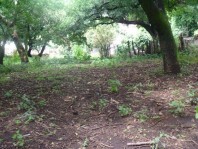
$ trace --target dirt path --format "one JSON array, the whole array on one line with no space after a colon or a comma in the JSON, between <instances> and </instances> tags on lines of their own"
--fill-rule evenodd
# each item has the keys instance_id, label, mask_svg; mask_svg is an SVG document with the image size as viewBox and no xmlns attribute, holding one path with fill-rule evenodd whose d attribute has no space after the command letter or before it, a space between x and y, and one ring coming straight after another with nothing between
<instances>
[{"instance_id":1,"label":"dirt path","mask_svg":"<svg viewBox=\"0 0 198 149\"><path fill-rule=\"evenodd\" d=\"M25 142L23 147L29 149L84 149L150 149L152 145L128 146L127 143L135 143L155 141L160 147L170 149L198 149L198 121L194 117L194 111L195 105L191 105L188 102L190 98L189 92L198 90L198 66L189 66L188 70L188 74L182 74L177 76L163 75L160 70L161 64L150 62L128 64L121 67L84 69L80 67L69 70L56 68L53 72L49 72L21 74L16 73L11 75L11 81L5 84L1 85L0 92L0 148L18 148L14 145ZM169 103L173 100L184 100L186 105L181 116L176 116L170 112L170 108ZM109 80L119 80L121 84L118 88L118 92L112 92L109 84ZM34 101L30 104L29 111L21 108L21 98L25 102ZM18 138L13 139L13 135L19 129ZM19 139L21 134L23 139Z\"/></svg>"}]
</instances>

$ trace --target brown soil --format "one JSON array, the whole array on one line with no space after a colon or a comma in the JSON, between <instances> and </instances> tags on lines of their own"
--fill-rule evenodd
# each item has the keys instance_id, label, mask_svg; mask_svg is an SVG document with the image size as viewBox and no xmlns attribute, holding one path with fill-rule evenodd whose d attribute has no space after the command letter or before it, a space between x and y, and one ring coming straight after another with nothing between
<instances>
[{"instance_id":1,"label":"brown soil","mask_svg":"<svg viewBox=\"0 0 198 149\"><path fill-rule=\"evenodd\" d=\"M127 146L127 143L131 143L150 142L159 138L160 134L165 134L160 139L158 144L159 148L174 149L198 149L198 120L195 119L195 106L188 103L190 98L188 92L194 90L198 90L198 69L197 65L188 66L188 74L172 75L166 75L162 74L160 69L161 65L159 62L147 61L139 63L127 64L122 66L109 68L87 68L77 67L69 70L59 68L55 68L52 72L44 71L37 73L14 73L10 75L10 81L0 85L0 148L5 149L16 148L16 140L12 139L13 134L19 129L25 141L23 148L32 149L109 149L151 149L152 145ZM17 109L23 94L36 103L36 109L32 110L32 114L36 115L35 120L25 124L24 115L25 111ZM169 103L173 100L184 100L186 104L184 111L180 116L171 113ZM122 84L119 88L118 92L112 93L108 83L108 79L118 79ZM119 105L126 105L133 110L128 116L120 116L119 109ZM45 106L38 106L39 101L47 101ZM103 107L100 104L101 99L106 99L107 101ZM11 96L5 95L11 90ZM17 124L18 119L21 123Z\"/></svg>"}]
</instances>

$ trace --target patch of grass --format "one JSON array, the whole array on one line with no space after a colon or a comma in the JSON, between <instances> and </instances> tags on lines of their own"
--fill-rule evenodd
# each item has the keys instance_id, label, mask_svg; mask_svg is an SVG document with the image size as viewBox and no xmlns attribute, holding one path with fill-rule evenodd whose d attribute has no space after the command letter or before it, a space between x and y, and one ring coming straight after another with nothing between
<instances>
[{"instance_id":1,"label":"patch of grass","mask_svg":"<svg viewBox=\"0 0 198 149\"><path fill-rule=\"evenodd\" d=\"M109 87L111 92L115 92L114 93L118 92L119 88L121 85L121 84L119 80L115 80L109 79L111 80L108 80Z\"/></svg>"},{"instance_id":2,"label":"patch of grass","mask_svg":"<svg viewBox=\"0 0 198 149\"><path fill-rule=\"evenodd\" d=\"M198 62L198 47L190 47L192 48L188 49L188 51L183 52L179 53L179 60L182 65L195 64L197 64Z\"/></svg>"},{"instance_id":3,"label":"patch of grass","mask_svg":"<svg viewBox=\"0 0 198 149\"><path fill-rule=\"evenodd\" d=\"M126 116L132 113L132 109L126 105L121 105L118 107L119 113L121 116Z\"/></svg>"},{"instance_id":4,"label":"patch of grass","mask_svg":"<svg viewBox=\"0 0 198 149\"><path fill-rule=\"evenodd\" d=\"M106 99L100 99L98 103L99 105L99 109L101 110L105 108L107 106L108 102Z\"/></svg>"},{"instance_id":5,"label":"patch of grass","mask_svg":"<svg viewBox=\"0 0 198 149\"><path fill-rule=\"evenodd\" d=\"M143 88L143 84L140 82L141 83L133 84L127 87L129 91L138 92L136 91L141 91Z\"/></svg>"},{"instance_id":6,"label":"patch of grass","mask_svg":"<svg viewBox=\"0 0 198 149\"><path fill-rule=\"evenodd\" d=\"M185 103L181 100L174 100L170 102L169 105L171 108L170 112L176 115L182 115L184 113L185 107Z\"/></svg>"},{"instance_id":7,"label":"patch of grass","mask_svg":"<svg viewBox=\"0 0 198 149\"><path fill-rule=\"evenodd\" d=\"M149 116L147 114L148 111L146 109L142 109L144 110L139 111L134 114L134 116L140 120L140 122L144 122L148 120L149 118Z\"/></svg>"},{"instance_id":8,"label":"patch of grass","mask_svg":"<svg viewBox=\"0 0 198 149\"><path fill-rule=\"evenodd\" d=\"M18 108L20 110L31 111L35 109L35 102L30 99L30 97L28 97L25 93L21 98L21 102L19 103Z\"/></svg>"}]
</instances>

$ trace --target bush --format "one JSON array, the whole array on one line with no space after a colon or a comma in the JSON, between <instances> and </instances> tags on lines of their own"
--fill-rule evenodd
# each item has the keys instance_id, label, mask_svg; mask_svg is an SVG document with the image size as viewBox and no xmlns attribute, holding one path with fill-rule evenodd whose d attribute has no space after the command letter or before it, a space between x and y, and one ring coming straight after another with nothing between
<instances>
[{"instance_id":1,"label":"bush","mask_svg":"<svg viewBox=\"0 0 198 149\"><path fill-rule=\"evenodd\" d=\"M84 49L83 48L82 46L76 45L73 47L73 56L75 59L83 61L90 60L91 57L89 53Z\"/></svg>"}]
</instances>

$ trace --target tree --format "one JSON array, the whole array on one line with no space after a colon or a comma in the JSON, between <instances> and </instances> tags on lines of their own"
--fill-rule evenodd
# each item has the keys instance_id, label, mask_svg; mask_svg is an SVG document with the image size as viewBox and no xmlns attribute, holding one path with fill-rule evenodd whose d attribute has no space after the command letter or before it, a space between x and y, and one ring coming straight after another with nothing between
<instances>
[{"instance_id":1,"label":"tree","mask_svg":"<svg viewBox=\"0 0 198 149\"><path fill-rule=\"evenodd\" d=\"M197 5L184 5L186 6L181 6L176 9L172 11L171 11L170 15L172 16L172 21L174 25L174 29L175 27L178 31L177 33L178 35L181 34L188 36L192 36L193 35L195 30L198 29L198 14L197 16L198 9Z\"/></svg>"},{"instance_id":2,"label":"tree","mask_svg":"<svg viewBox=\"0 0 198 149\"><path fill-rule=\"evenodd\" d=\"M60 27L63 23L62 17L65 16L65 10L64 4L62 0L36 0L32 1L22 0L1 0L0 3L1 12L0 13L0 23L4 25L8 34L12 36L12 40L14 41L22 63L28 63L28 55L31 56L31 49L40 49L39 56L42 56L43 53L47 44L50 40L57 41L58 37L61 32Z\"/></svg>"},{"instance_id":3,"label":"tree","mask_svg":"<svg viewBox=\"0 0 198 149\"><path fill-rule=\"evenodd\" d=\"M169 22L166 12L165 5L165 1L161 0L147 0L149 1L141 0L127 0L123 1L119 0L97 1L93 0L94 6L90 7L90 8L82 11L86 11L86 16L82 17L81 15L78 20L83 20L87 23L89 19L90 24L86 26L92 26L100 24L105 24L120 23L140 25L146 29L154 39L159 38L160 48L163 53L164 73L171 73L176 74L180 72L180 68L177 56L177 48L173 36Z\"/></svg>"},{"instance_id":4,"label":"tree","mask_svg":"<svg viewBox=\"0 0 198 149\"><path fill-rule=\"evenodd\" d=\"M153 0L146 0L148 1L142 0L138 0L147 16L150 23L156 30L158 34L160 43L161 50L163 51L163 57L164 69L165 73L171 73L175 74L180 73L180 67L177 56L177 47L172 33L170 24L168 20L164 6L163 0L158 0L160 7L157 7Z\"/></svg>"},{"instance_id":5,"label":"tree","mask_svg":"<svg viewBox=\"0 0 198 149\"><path fill-rule=\"evenodd\" d=\"M90 44L95 48L99 48L99 51L101 58L106 58L110 57L110 45L112 44L114 37L114 33L115 31L112 26L108 25L100 25L88 31L86 34L88 40L88 44Z\"/></svg>"}]
</instances>

